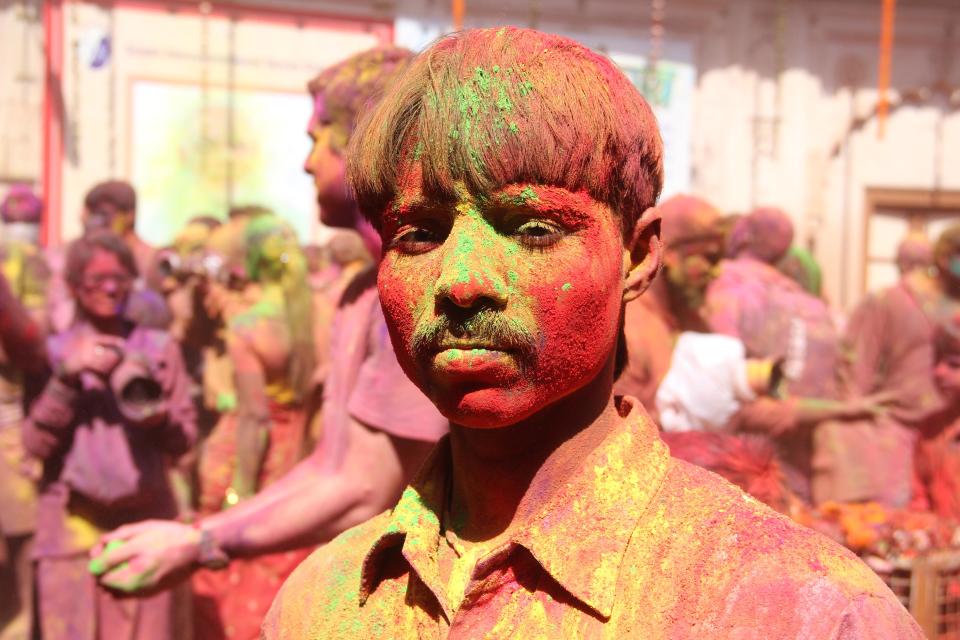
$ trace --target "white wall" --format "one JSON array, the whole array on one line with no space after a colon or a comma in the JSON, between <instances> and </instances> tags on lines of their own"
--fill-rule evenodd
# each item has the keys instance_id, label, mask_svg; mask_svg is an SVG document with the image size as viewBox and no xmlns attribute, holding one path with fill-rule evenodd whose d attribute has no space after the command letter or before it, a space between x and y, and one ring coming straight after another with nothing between
<instances>
[{"instance_id":1,"label":"white wall","mask_svg":"<svg viewBox=\"0 0 960 640\"><path fill-rule=\"evenodd\" d=\"M715 202L723 211L742 212L761 204L781 205L796 220L799 241L812 245L824 267L827 293L838 305L849 308L862 296L865 190L872 187L960 190L960 112L943 101L895 110L889 118L886 137L879 141L874 120L851 132L850 119L870 113L875 106L880 4L871 0L669 0L663 60L688 70L691 98L671 108L674 124L683 131L667 157L673 188L687 188ZM467 27L514 23L564 33L623 60L641 60L649 51L649 3L626 3L619 0L531 0L522 4L495 0L467 0ZM960 88L960 52L960 6L953 0L914 0L898 3L891 97L895 102L899 91L943 83ZM88 182L129 166L125 145L109 142L125 135L124 108L118 107L111 135L104 72L80 69L85 99L74 99L70 62L66 62L64 95L80 129L64 177L64 236L74 232L77 201ZM21 93L11 79L13 65L0 64L0 174L39 178L39 84ZM417 50L450 28L448 0L289 1L270 4L308 11L395 18L395 42ZM128 26L137 35L121 45L117 74L151 74L163 76L197 72L194 63L183 62L179 70L168 59L149 58L142 52L148 48L195 52L199 38L196 19L167 17ZM311 72L347 49L324 42L297 40L282 30L271 36L267 28L244 44L259 55L303 62L283 69L244 69L245 81L300 90ZM20 59L14 4L0 9L0 60ZM69 1L65 9L69 41L86 25L103 24L102 10L82 2L72 16ZM28 66L38 69L38 26L28 28ZM223 34L214 29L210 46L223 47ZM944 39L951 25L956 35L952 43ZM222 81L223 67L211 72Z\"/></svg>"}]
</instances>

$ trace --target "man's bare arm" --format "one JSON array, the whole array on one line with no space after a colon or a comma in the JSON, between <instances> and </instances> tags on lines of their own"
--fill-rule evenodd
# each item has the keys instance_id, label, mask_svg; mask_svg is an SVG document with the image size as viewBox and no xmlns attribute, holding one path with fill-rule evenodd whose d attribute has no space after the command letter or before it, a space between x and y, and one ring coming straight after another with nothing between
<instances>
[{"instance_id":1,"label":"man's bare arm","mask_svg":"<svg viewBox=\"0 0 960 640\"><path fill-rule=\"evenodd\" d=\"M42 371L47 363L43 327L18 300L4 275L0 272L0 346L9 361L15 366L26 372L31 373Z\"/></svg>"},{"instance_id":2,"label":"man's bare arm","mask_svg":"<svg viewBox=\"0 0 960 640\"><path fill-rule=\"evenodd\" d=\"M326 542L345 530L362 522L392 506L412 474L432 447L431 443L399 439L350 420L348 448L341 464L331 471L326 464L326 452L322 443L313 454L264 491L233 508L203 520L198 526L230 557L246 557ZM101 544L94 552L96 568L104 585L124 590L147 592L168 586L187 575L200 559L200 530L189 525L167 521L149 521L123 527L104 537ZM113 541L122 542L105 552L105 546Z\"/></svg>"},{"instance_id":3,"label":"man's bare arm","mask_svg":"<svg viewBox=\"0 0 960 640\"><path fill-rule=\"evenodd\" d=\"M269 439L269 433L271 425L264 370L252 344L252 339L244 333L237 335L236 329L228 340L228 351L236 372L234 377L238 401L236 415L237 424L236 435L236 466L231 487L241 499L248 499L257 493L260 472L263 465Z\"/></svg>"}]
</instances>

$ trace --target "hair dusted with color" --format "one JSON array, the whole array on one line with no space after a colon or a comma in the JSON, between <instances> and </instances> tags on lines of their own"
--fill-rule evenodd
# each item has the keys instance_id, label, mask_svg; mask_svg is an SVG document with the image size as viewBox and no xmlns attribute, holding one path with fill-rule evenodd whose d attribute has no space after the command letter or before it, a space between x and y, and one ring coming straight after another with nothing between
<instances>
[{"instance_id":1,"label":"hair dusted with color","mask_svg":"<svg viewBox=\"0 0 960 640\"><path fill-rule=\"evenodd\" d=\"M86 268L97 252L106 252L114 255L132 278L136 278L139 274L135 258L132 252L120 236L106 230L98 230L86 234L70 243L66 251L65 266L66 281L73 287L78 287L82 282Z\"/></svg>"},{"instance_id":2,"label":"hair dusted with color","mask_svg":"<svg viewBox=\"0 0 960 640\"><path fill-rule=\"evenodd\" d=\"M621 215L625 231L657 200L663 183L663 148L655 117L640 93L609 59L569 39L528 29L508 28L464 30L441 39L415 59L405 74L392 86L377 107L360 120L347 155L349 178L362 211L378 227L383 211L395 197L404 172L417 162L422 170L423 190L433 196L453 198L455 184L461 180L473 194L485 194L508 184L529 183L559 186L575 192L583 190Z\"/></svg>"},{"instance_id":3,"label":"hair dusted with color","mask_svg":"<svg viewBox=\"0 0 960 640\"><path fill-rule=\"evenodd\" d=\"M315 102L314 118L332 127L331 148L339 153L345 150L360 115L381 97L386 87L401 74L413 58L413 53L407 49L393 46L380 46L356 54L322 71L308 83L308 89Z\"/></svg>"},{"instance_id":4,"label":"hair dusted with color","mask_svg":"<svg viewBox=\"0 0 960 640\"><path fill-rule=\"evenodd\" d=\"M951 254L960 253L960 223L956 223L949 226L941 232L934 244L933 251L933 256L936 261L946 260Z\"/></svg>"}]
</instances>

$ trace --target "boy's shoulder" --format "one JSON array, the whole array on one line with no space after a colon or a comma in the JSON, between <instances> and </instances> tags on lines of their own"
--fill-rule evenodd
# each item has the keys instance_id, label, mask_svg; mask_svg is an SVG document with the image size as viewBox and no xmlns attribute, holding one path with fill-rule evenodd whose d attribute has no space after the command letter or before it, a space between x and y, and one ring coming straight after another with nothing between
<instances>
[{"instance_id":1,"label":"boy's shoulder","mask_svg":"<svg viewBox=\"0 0 960 640\"><path fill-rule=\"evenodd\" d=\"M789 569L797 576L830 576L847 589L887 593L887 588L877 575L852 552L817 532L801 525L757 500L718 475L690 463L674 459L657 500L658 506L675 531L699 532L693 546L698 553L711 554L723 549L722 557L727 560L739 557L736 566L744 567L774 561L778 567L777 572L782 575L784 570Z\"/></svg>"},{"instance_id":2,"label":"boy's shoulder","mask_svg":"<svg viewBox=\"0 0 960 640\"><path fill-rule=\"evenodd\" d=\"M349 617L349 611L359 609L361 571L365 557L390 523L391 511L385 512L344 532L306 558L287 579L274 601L263 625L262 638L301 638L326 637L324 621Z\"/></svg>"},{"instance_id":3,"label":"boy's shoulder","mask_svg":"<svg viewBox=\"0 0 960 640\"><path fill-rule=\"evenodd\" d=\"M892 628L905 629L911 635L915 628L907 613L879 577L854 554L820 534L798 524L767 507L717 475L688 463L674 459L659 493L636 530L623 570L636 573L638 594L657 593L650 605L676 620L692 621L701 637L726 637L740 633L745 637L827 637L835 626L865 620L887 619ZM749 635L765 629L766 636Z\"/></svg>"}]
</instances>

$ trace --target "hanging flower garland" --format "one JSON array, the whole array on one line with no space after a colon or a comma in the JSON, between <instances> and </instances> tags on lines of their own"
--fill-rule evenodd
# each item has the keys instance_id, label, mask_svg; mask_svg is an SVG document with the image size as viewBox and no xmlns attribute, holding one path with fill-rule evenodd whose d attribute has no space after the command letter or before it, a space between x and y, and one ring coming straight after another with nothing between
<instances>
[{"instance_id":1,"label":"hanging flower garland","mask_svg":"<svg viewBox=\"0 0 960 640\"><path fill-rule=\"evenodd\" d=\"M453 26L455 31L463 30L464 20L466 8L466 0L452 0L452 10Z\"/></svg>"},{"instance_id":2,"label":"hanging flower garland","mask_svg":"<svg viewBox=\"0 0 960 640\"><path fill-rule=\"evenodd\" d=\"M644 78L643 95L653 103L660 103L658 66L662 55L663 41L665 29L664 24L666 5L666 0L650 0L650 37L649 53Z\"/></svg>"},{"instance_id":3,"label":"hanging flower garland","mask_svg":"<svg viewBox=\"0 0 960 640\"><path fill-rule=\"evenodd\" d=\"M878 138L883 139L885 131L885 124L889 108L889 102L887 93L889 88L891 75L893 39L896 0L882 0L882 12L878 80L878 99L877 106Z\"/></svg>"}]
</instances>

